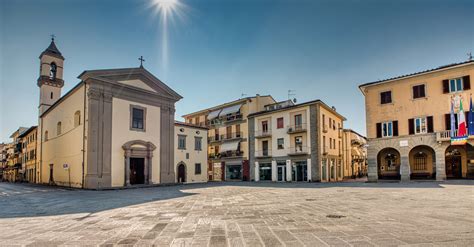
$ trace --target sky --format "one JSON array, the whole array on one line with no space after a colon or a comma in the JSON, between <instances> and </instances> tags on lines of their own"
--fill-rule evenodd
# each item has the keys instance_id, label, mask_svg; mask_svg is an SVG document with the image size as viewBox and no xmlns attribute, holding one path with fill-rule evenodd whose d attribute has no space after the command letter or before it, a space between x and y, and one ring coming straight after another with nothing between
<instances>
[{"instance_id":1,"label":"sky","mask_svg":"<svg viewBox=\"0 0 474 247\"><path fill-rule=\"evenodd\" d=\"M395 1L369 0L180 0L179 10L169 14L165 24L163 15L150 6L151 0L0 0L0 142L9 140L9 136L20 126L28 127L37 124L39 92L36 82L39 75L39 55L50 44L50 34L56 35L56 45L65 58L63 95L80 81L76 78L83 70L134 67L139 67L138 57L144 56L147 69L185 98L176 104L176 119L180 120L182 115L247 96L271 94L277 101L288 99L288 90L293 90L299 103L320 98L348 119L343 125L365 135L365 119L364 98L358 88L360 84L467 60L467 52L474 52L474 1L400 0Z\"/></svg>"}]
</instances>

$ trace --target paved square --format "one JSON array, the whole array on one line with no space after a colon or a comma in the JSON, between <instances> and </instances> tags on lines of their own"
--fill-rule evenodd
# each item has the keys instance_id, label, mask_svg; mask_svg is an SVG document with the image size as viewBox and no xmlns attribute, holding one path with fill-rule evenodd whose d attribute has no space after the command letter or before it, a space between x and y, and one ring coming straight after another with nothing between
<instances>
[{"instance_id":1,"label":"paved square","mask_svg":"<svg viewBox=\"0 0 474 247\"><path fill-rule=\"evenodd\" d=\"M0 245L29 245L36 246L77 245L180 246L389 246L404 245L427 246L474 246L474 181L456 181L447 183L425 182L368 184L364 183L311 184L303 183L280 184L268 183L216 183L105 191L93 191L71 190L31 185L0 183Z\"/></svg>"}]
</instances>

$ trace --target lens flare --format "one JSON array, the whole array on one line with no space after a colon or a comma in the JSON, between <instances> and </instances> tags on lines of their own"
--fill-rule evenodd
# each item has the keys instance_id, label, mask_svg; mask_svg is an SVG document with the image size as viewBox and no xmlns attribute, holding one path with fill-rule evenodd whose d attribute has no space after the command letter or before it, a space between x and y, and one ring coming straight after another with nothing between
<instances>
[{"instance_id":1,"label":"lens flare","mask_svg":"<svg viewBox=\"0 0 474 247\"><path fill-rule=\"evenodd\" d=\"M178 18L179 20L184 22L186 18L186 12L188 9L186 5L179 0L150 0L148 7L153 10L153 17L159 17L161 26L161 59L163 68L166 72L168 64L168 31L169 25L174 25L175 19Z\"/></svg>"}]
</instances>

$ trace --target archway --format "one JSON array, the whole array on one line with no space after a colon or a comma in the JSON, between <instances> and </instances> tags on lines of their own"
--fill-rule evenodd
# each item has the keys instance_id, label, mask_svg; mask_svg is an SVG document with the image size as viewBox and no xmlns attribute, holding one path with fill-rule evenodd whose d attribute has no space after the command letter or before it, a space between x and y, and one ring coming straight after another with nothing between
<instances>
[{"instance_id":1,"label":"archway","mask_svg":"<svg viewBox=\"0 0 474 247\"><path fill-rule=\"evenodd\" d=\"M180 183L185 183L186 181L186 165L182 162L178 164L177 171L177 182Z\"/></svg>"},{"instance_id":2,"label":"archway","mask_svg":"<svg viewBox=\"0 0 474 247\"><path fill-rule=\"evenodd\" d=\"M447 148L445 154L445 160L446 178L449 179L474 178L474 164L470 162L474 159L474 149L469 143L464 145L452 145Z\"/></svg>"},{"instance_id":3,"label":"archway","mask_svg":"<svg viewBox=\"0 0 474 247\"><path fill-rule=\"evenodd\" d=\"M434 149L428 146L424 145L420 145L415 147L411 149L409 153L410 175L410 179L430 179L435 178L436 174L435 160L435 153Z\"/></svg>"},{"instance_id":4,"label":"archway","mask_svg":"<svg viewBox=\"0 0 474 247\"><path fill-rule=\"evenodd\" d=\"M150 180L152 172L151 170L152 166L153 151L157 148L153 143L141 140L134 140L126 143L122 146L124 153L124 161L125 165L124 169L125 177L124 185L127 186L137 184L148 184Z\"/></svg>"},{"instance_id":5,"label":"archway","mask_svg":"<svg viewBox=\"0 0 474 247\"><path fill-rule=\"evenodd\" d=\"M379 151L379 152L377 156L378 178L381 179L395 179L399 180L400 178L400 154L396 149L392 148L386 148Z\"/></svg>"}]
</instances>

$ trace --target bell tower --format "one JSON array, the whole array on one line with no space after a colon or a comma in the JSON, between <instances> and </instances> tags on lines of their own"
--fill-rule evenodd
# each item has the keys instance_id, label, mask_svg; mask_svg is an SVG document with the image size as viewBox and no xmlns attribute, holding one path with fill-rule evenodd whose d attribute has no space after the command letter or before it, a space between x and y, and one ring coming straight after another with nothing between
<instances>
[{"instance_id":1,"label":"bell tower","mask_svg":"<svg viewBox=\"0 0 474 247\"><path fill-rule=\"evenodd\" d=\"M64 58L61 53L57 48L54 41L54 35L52 35L51 42L47 49L42 52L39 57L40 61L40 74L38 79L37 84L40 89L39 108L39 114L42 114L61 97L61 89L64 85L63 74L63 68Z\"/></svg>"}]
</instances>

